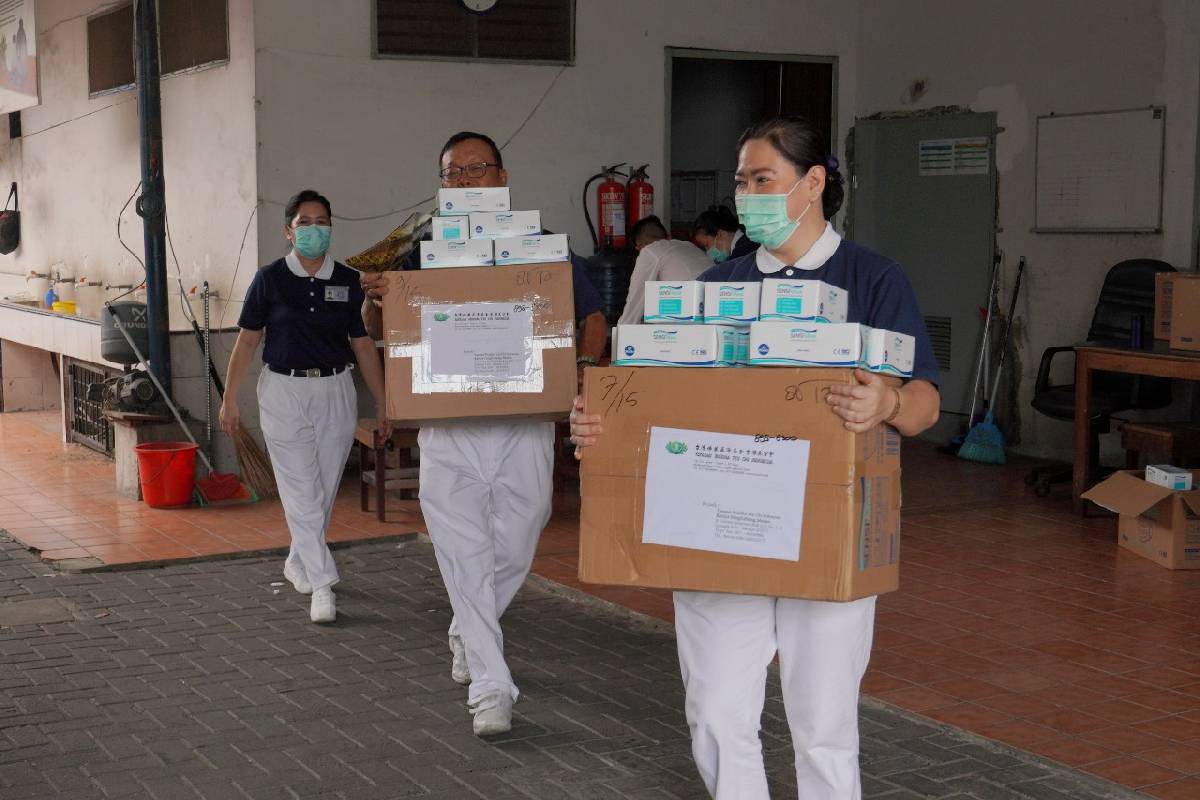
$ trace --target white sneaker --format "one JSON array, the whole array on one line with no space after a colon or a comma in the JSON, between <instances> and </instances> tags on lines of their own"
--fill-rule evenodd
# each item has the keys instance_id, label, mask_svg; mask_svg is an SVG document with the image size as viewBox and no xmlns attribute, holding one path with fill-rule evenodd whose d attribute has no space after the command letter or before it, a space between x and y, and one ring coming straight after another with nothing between
<instances>
[{"instance_id":1,"label":"white sneaker","mask_svg":"<svg viewBox=\"0 0 1200 800\"><path fill-rule=\"evenodd\" d=\"M449 634L449 645L452 655L451 678L457 683L464 685L471 683L471 677L463 641L460 635Z\"/></svg>"},{"instance_id":2,"label":"white sneaker","mask_svg":"<svg viewBox=\"0 0 1200 800\"><path fill-rule=\"evenodd\" d=\"M473 733L478 736L489 736L509 732L512 727L511 721L513 701L510 694L505 692L486 695L474 704L471 709L474 716L473 723Z\"/></svg>"},{"instance_id":3,"label":"white sneaker","mask_svg":"<svg viewBox=\"0 0 1200 800\"><path fill-rule=\"evenodd\" d=\"M291 582L297 592L304 595L312 594L313 590L302 563L289 559L284 561L283 574L286 579Z\"/></svg>"},{"instance_id":4,"label":"white sneaker","mask_svg":"<svg viewBox=\"0 0 1200 800\"><path fill-rule=\"evenodd\" d=\"M330 587L324 587L313 591L310 612L311 621L315 623L330 623L336 620L336 609L334 593Z\"/></svg>"}]
</instances>

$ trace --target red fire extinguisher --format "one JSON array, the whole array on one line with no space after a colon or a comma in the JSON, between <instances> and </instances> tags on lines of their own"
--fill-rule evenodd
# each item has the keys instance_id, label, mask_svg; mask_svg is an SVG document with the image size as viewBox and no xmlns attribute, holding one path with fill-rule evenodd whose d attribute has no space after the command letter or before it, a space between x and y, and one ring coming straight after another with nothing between
<instances>
[{"instance_id":1,"label":"red fire extinguisher","mask_svg":"<svg viewBox=\"0 0 1200 800\"><path fill-rule=\"evenodd\" d=\"M603 167L600 173L592 176L585 185L583 202L585 217L593 237L593 244L597 252L604 247L620 250L626 247L626 202L625 185L617 178L625 176L618 169L625 164L618 164L610 167ZM601 180L596 193L598 236L597 230L593 227L588 209L588 189L595 180Z\"/></svg>"},{"instance_id":2,"label":"red fire extinguisher","mask_svg":"<svg viewBox=\"0 0 1200 800\"><path fill-rule=\"evenodd\" d=\"M627 187L627 204L626 223L631 227L643 218L653 215L654 211L654 190L652 185L649 181L647 172L648 164L644 164L632 172Z\"/></svg>"}]
</instances>

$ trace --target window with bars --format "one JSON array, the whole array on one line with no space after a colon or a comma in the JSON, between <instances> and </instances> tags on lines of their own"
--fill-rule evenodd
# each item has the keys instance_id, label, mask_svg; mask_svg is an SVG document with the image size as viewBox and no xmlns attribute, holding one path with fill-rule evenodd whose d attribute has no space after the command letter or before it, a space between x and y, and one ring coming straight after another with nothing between
<instances>
[{"instance_id":1,"label":"window with bars","mask_svg":"<svg viewBox=\"0 0 1200 800\"><path fill-rule=\"evenodd\" d=\"M228 11L226 0L158 0L160 70L163 76L229 60ZM132 3L87 19L89 92L93 94L130 87L136 82L136 70L133 40L135 22Z\"/></svg>"},{"instance_id":2,"label":"window with bars","mask_svg":"<svg viewBox=\"0 0 1200 800\"><path fill-rule=\"evenodd\" d=\"M574 59L574 0L499 0L490 11L480 14L469 12L459 0L374 0L374 53L378 57L436 58L457 60L514 61L540 63L572 63Z\"/></svg>"}]
</instances>

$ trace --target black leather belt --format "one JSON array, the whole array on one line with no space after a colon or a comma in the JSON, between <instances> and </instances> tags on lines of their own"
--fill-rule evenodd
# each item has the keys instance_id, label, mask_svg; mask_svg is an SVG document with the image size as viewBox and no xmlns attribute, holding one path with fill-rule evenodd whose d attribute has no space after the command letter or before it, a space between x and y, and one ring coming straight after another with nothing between
<instances>
[{"instance_id":1,"label":"black leather belt","mask_svg":"<svg viewBox=\"0 0 1200 800\"><path fill-rule=\"evenodd\" d=\"M318 367L303 369L289 369L268 365L268 369L273 372L287 376L296 377L328 377L338 374L351 368L351 364L340 365L342 366L330 367Z\"/></svg>"}]
</instances>

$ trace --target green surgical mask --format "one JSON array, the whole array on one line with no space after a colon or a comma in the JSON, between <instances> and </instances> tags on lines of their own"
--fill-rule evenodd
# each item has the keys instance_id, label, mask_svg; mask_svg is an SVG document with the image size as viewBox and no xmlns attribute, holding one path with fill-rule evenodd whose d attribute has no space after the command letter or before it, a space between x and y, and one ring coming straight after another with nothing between
<instances>
[{"instance_id":1,"label":"green surgical mask","mask_svg":"<svg viewBox=\"0 0 1200 800\"><path fill-rule=\"evenodd\" d=\"M331 226L325 225L306 225L294 228L294 245L297 252L305 258L314 259L318 258L325 254L329 248L331 239Z\"/></svg>"},{"instance_id":2,"label":"green surgical mask","mask_svg":"<svg viewBox=\"0 0 1200 800\"><path fill-rule=\"evenodd\" d=\"M723 262L729 258L730 254L714 246L706 249L706 254L714 263L718 264Z\"/></svg>"},{"instance_id":3,"label":"green surgical mask","mask_svg":"<svg viewBox=\"0 0 1200 800\"><path fill-rule=\"evenodd\" d=\"M782 246L796 231L800 222L812 206L812 200L796 219L792 220L787 213L787 199L801 181L797 181L787 194L755 194L743 193L735 196L735 205L740 222L745 226L746 235L753 241L757 242L769 250L775 250Z\"/></svg>"}]
</instances>

